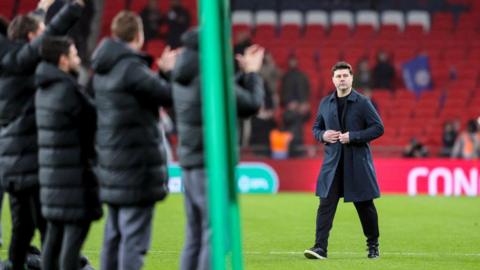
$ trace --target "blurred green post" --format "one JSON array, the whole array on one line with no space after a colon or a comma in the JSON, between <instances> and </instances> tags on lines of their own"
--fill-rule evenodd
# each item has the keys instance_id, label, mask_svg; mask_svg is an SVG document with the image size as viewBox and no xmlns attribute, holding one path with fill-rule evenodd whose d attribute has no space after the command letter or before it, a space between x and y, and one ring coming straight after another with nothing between
<instances>
[{"instance_id":1,"label":"blurred green post","mask_svg":"<svg viewBox=\"0 0 480 270\"><path fill-rule=\"evenodd\" d=\"M211 260L213 270L221 270L229 268L236 270L243 270L242 248L239 211L235 172L235 167L237 163L236 114L235 97L233 91L233 68L229 0L201 0L199 5L200 31L200 53L204 127L204 142L206 146L208 181L209 215L212 233L211 242Z\"/></svg>"}]
</instances>

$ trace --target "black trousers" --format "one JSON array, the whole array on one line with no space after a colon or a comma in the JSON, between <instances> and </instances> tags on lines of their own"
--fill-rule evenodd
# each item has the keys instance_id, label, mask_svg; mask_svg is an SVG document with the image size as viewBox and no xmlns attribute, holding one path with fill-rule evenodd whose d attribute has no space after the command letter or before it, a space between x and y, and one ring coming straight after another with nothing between
<instances>
[{"instance_id":1,"label":"black trousers","mask_svg":"<svg viewBox=\"0 0 480 270\"><path fill-rule=\"evenodd\" d=\"M46 238L42 255L42 269L59 270L57 269L66 270L76 270L80 269L80 251L88 232L90 226L90 222L76 223L66 223L62 222L48 221Z\"/></svg>"},{"instance_id":2,"label":"black trousers","mask_svg":"<svg viewBox=\"0 0 480 270\"><path fill-rule=\"evenodd\" d=\"M327 198L321 198L317 213L315 246L327 251L329 234L332 227L333 222L337 207L340 197L343 197L343 174L338 172L331 187ZM369 201L354 202L356 209L362 225L363 232L367 239L367 245L371 246L373 245L378 246L379 231L378 224L378 216L373 200L367 200ZM338 171L343 171L343 169Z\"/></svg>"},{"instance_id":3,"label":"black trousers","mask_svg":"<svg viewBox=\"0 0 480 270\"><path fill-rule=\"evenodd\" d=\"M9 250L9 260L11 261L13 270L24 270L24 266L28 250L36 228L40 231L42 242L43 244L46 223L41 214L41 211L39 199L39 191L37 187L16 192L12 192L9 194L12 222L12 232Z\"/></svg>"}]
</instances>

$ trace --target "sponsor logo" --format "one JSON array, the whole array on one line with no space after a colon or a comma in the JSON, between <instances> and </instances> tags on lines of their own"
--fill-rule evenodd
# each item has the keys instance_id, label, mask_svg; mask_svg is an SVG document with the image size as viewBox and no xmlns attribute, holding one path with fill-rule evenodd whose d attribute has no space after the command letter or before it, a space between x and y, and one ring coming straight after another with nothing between
<instances>
[{"instance_id":1,"label":"sponsor logo","mask_svg":"<svg viewBox=\"0 0 480 270\"><path fill-rule=\"evenodd\" d=\"M238 191L242 193L274 193L278 192L278 176L274 170L271 167L264 163L258 162L243 162L236 167L237 183ZM182 171L178 164L170 164L168 168L169 178L169 189L171 193L183 192L183 185L181 175Z\"/></svg>"},{"instance_id":2,"label":"sponsor logo","mask_svg":"<svg viewBox=\"0 0 480 270\"><path fill-rule=\"evenodd\" d=\"M408 194L411 196L417 195L418 191L420 185L426 182L428 186L428 194L431 196L435 196L439 194L439 183L443 183L443 195L448 196L459 196L463 195L472 196L476 196L480 194L479 187L480 180L477 168L471 168L467 170L460 168L437 167L430 169L426 167L415 167L408 173Z\"/></svg>"},{"instance_id":3,"label":"sponsor logo","mask_svg":"<svg viewBox=\"0 0 480 270\"><path fill-rule=\"evenodd\" d=\"M245 162L236 167L237 179L237 184L238 188L241 193L276 193L278 190L278 177L275 171L269 166L263 163L257 162Z\"/></svg>"}]
</instances>

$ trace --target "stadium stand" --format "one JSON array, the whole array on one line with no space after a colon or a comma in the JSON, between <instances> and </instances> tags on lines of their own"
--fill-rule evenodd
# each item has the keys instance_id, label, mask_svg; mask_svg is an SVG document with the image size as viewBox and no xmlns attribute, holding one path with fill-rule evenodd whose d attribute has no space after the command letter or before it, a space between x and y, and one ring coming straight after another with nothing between
<instances>
[{"instance_id":1,"label":"stadium stand","mask_svg":"<svg viewBox=\"0 0 480 270\"><path fill-rule=\"evenodd\" d=\"M412 136L420 138L435 154L440 147L442 127L445 121L458 119L463 126L467 119L477 117L480 113L480 96L479 73L476 67L480 65L480 1L466 0L427 1L395 0L369 1L263 0L232 0L232 25L234 34L244 31L251 32L254 41L264 46L271 52L280 68L285 68L288 57L294 54L297 58L301 69L309 76L311 87L311 106L313 115L321 98L332 90L330 68L338 60L348 61L355 67L360 59L367 58L371 67L375 64L377 54L381 49L390 55L396 71L395 91L373 88L373 98L377 104L386 127L384 136L373 143L376 149L398 149L391 154L397 155ZM433 85L433 89L418 96L405 89L402 77L402 64L418 55L428 56ZM105 0L100 36L108 35L111 20L116 13L125 7L125 1ZM1 14L10 18L14 12L21 13L34 8L36 0L21 0L16 7L14 0L0 2ZM152 40L146 46L146 52L158 57L165 45L162 40ZM182 4L189 10L196 24L197 7L195 0L183 0ZM313 117L305 126L305 142L313 146L315 142L310 133ZM134 0L129 8L139 12L146 4L147 0ZM160 11L165 12L168 8L168 1L159 1Z\"/></svg>"},{"instance_id":2,"label":"stadium stand","mask_svg":"<svg viewBox=\"0 0 480 270\"><path fill-rule=\"evenodd\" d=\"M477 117L479 109L475 105L479 100L479 73L474 67L480 63L480 41L478 33L480 8L478 1L448 1L442 5L438 3L426 4L421 1L386 1L380 3L376 10L367 5L353 5L334 8L315 9L299 4L297 9L303 12L305 24L287 30L281 22L278 32L282 44L287 44L287 48L282 48L282 53L273 53L282 63L287 54L294 50L302 69L308 74L312 82L312 107L315 111L318 99L332 88L328 79L330 75L329 69L334 62L343 59L355 65L361 59L366 57L369 61L370 65L374 65L378 51L383 50L390 54L398 76L395 93L379 89L374 89L372 98L377 102L386 125L386 134L373 144L382 147L395 146L399 148L407 143L414 136L424 141L435 153L441 143L441 127L445 121L458 119L463 125L467 119ZM419 55L428 55L434 89L419 96L414 95L404 88L401 76L403 63ZM305 125L306 143L315 143L310 136L311 122ZM286 14L284 8L296 8L281 1L279 10L271 10L280 14ZM296 41L298 31L303 29L302 34ZM255 39L261 44L261 40Z\"/></svg>"}]
</instances>

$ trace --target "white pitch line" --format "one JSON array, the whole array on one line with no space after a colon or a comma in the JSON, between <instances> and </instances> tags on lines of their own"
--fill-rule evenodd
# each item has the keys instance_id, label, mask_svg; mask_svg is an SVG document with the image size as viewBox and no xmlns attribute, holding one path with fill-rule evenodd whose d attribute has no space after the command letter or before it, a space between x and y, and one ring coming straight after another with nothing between
<instances>
[{"instance_id":1,"label":"white pitch line","mask_svg":"<svg viewBox=\"0 0 480 270\"><path fill-rule=\"evenodd\" d=\"M457 256L470 257L480 257L480 253L442 253L430 252L432 253L424 252L384 252L380 251L381 256L382 255L402 256L407 257L429 257L433 256L446 257L453 257ZM267 252L253 251L244 251L243 254L246 255L289 255L302 256L304 251L271 251ZM339 255L362 256L366 254L366 252L351 252L347 251L341 252L337 252L333 251L328 253L329 254ZM180 254L180 251L153 250L149 250L148 253L153 255L172 254ZM98 250L83 250L82 253L85 254L98 254L101 252ZM7 253L7 250L1 250L0 254Z\"/></svg>"},{"instance_id":2,"label":"white pitch line","mask_svg":"<svg viewBox=\"0 0 480 270\"><path fill-rule=\"evenodd\" d=\"M380 251L380 255L385 255L401 256L410 257L427 257L431 256L452 257L458 256L471 257L480 257L480 253L439 253L431 252L433 253L421 252L384 252ZM249 255L303 255L303 251L271 251L267 252L253 251L246 251L242 254ZM180 254L180 251L149 250L148 253L157 255L164 254ZM342 255L351 255L355 256L357 255L362 256L366 254L366 252L329 252L329 254ZM100 252L97 250L83 250L82 253L89 254L97 254Z\"/></svg>"},{"instance_id":3,"label":"white pitch line","mask_svg":"<svg viewBox=\"0 0 480 270\"><path fill-rule=\"evenodd\" d=\"M385 255L408 256L463 256L480 257L480 253L437 253L431 252L433 253L417 252L384 252L380 251L381 254ZM303 252L285 251L273 251L266 253L267 252L262 253L260 252L259 254L283 255L296 255L303 254ZM346 255L363 255L367 252L329 252L329 254ZM248 254L248 252L244 253Z\"/></svg>"}]
</instances>

